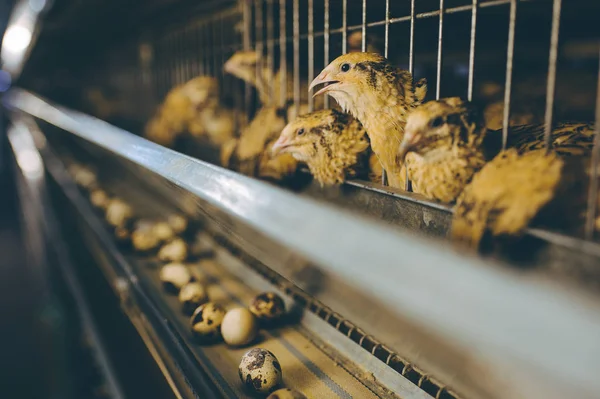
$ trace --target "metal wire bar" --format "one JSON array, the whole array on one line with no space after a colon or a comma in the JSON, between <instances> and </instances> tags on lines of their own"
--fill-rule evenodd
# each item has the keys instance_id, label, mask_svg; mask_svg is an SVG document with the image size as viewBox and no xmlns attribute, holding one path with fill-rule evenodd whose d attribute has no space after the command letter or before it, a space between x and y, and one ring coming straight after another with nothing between
<instances>
[{"instance_id":1,"label":"metal wire bar","mask_svg":"<svg viewBox=\"0 0 600 399\"><path fill-rule=\"evenodd\" d=\"M517 14L517 0L511 0L510 7L507 53L506 74L505 82L504 105L502 141L502 148L505 149L507 145L509 127L510 115L511 97L513 70L514 51L515 39L516 18Z\"/></svg>"},{"instance_id":2,"label":"metal wire bar","mask_svg":"<svg viewBox=\"0 0 600 399\"><path fill-rule=\"evenodd\" d=\"M264 65L262 59L264 53L263 38L263 12L264 12L262 0L255 1L255 14L254 18L255 24L255 50L258 55L259 62L256 63L256 67L255 72L256 76L256 80L259 89L264 90L263 83L265 83L263 77L263 69Z\"/></svg>"},{"instance_id":3,"label":"metal wire bar","mask_svg":"<svg viewBox=\"0 0 600 399\"><path fill-rule=\"evenodd\" d=\"M274 48L275 42L273 18L274 18L274 0L267 0L267 19L266 23L267 33L267 66L269 71L274 71ZM269 97L274 100L275 98L275 85L270 83L269 88Z\"/></svg>"},{"instance_id":4,"label":"metal wire bar","mask_svg":"<svg viewBox=\"0 0 600 399\"><path fill-rule=\"evenodd\" d=\"M362 5L362 24L361 47L361 51L364 52L366 51L366 42L367 20L367 1L363 0Z\"/></svg>"},{"instance_id":5,"label":"metal wire bar","mask_svg":"<svg viewBox=\"0 0 600 399\"><path fill-rule=\"evenodd\" d=\"M479 0L473 0L472 7L471 29L470 36L469 61L468 86L467 93L467 97L468 101L473 101L474 79L475 53L476 37L477 21L477 17L479 4Z\"/></svg>"},{"instance_id":6,"label":"metal wire bar","mask_svg":"<svg viewBox=\"0 0 600 399\"><path fill-rule=\"evenodd\" d=\"M386 19L384 39L384 57L389 59L389 38L390 22L389 24L390 18L390 0L386 0L386 4L385 19ZM386 186L387 184L387 175L386 171L382 167L381 185ZM406 173L406 181L408 181L408 173Z\"/></svg>"},{"instance_id":7,"label":"metal wire bar","mask_svg":"<svg viewBox=\"0 0 600 399\"><path fill-rule=\"evenodd\" d=\"M386 9L385 14L385 23L384 44L384 56L385 58L389 58L389 42L390 20L390 0L386 0L386 4L385 5Z\"/></svg>"},{"instance_id":8,"label":"metal wire bar","mask_svg":"<svg viewBox=\"0 0 600 399\"><path fill-rule=\"evenodd\" d=\"M287 50L286 37L287 33L286 20L287 17L286 12L287 0L280 0L280 35L279 39L280 53L280 66L279 70L280 76L280 101L282 105L285 104L287 97Z\"/></svg>"},{"instance_id":9,"label":"metal wire bar","mask_svg":"<svg viewBox=\"0 0 600 399\"><path fill-rule=\"evenodd\" d=\"M251 48L251 25L252 11L251 4L250 0L246 0L243 4L244 33L243 36L243 47L244 51L249 51ZM252 96L251 87L249 83L245 83L244 104L244 114L248 116L251 108Z\"/></svg>"},{"instance_id":10,"label":"metal wire bar","mask_svg":"<svg viewBox=\"0 0 600 399\"><path fill-rule=\"evenodd\" d=\"M348 32L347 19L347 4L348 0L343 0L342 5L342 26L341 30L342 36L342 54L346 54L347 52L347 36Z\"/></svg>"},{"instance_id":11,"label":"metal wire bar","mask_svg":"<svg viewBox=\"0 0 600 399\"><path fill-rule=\"evenodd\" d=\"M329 63L330 41L330 32L329 34L330 24L329 20L330 18L330 0L325 0L324 3L324 62L324 66L327 66ZM329 96L324 96L324 109L329 109L330 103Z\"/></svg>"},{"instance_id":12,"label":"metal wire bar","mask_svg":"<svg viewBox=\"0 0 600 399\"><path fill-rule=\"evenodd\" d=\"M552 150L552 139L551 134L553 126L553 119L554 103L556 80L556 73L558 53L559 37L560 20L562 0L554 0L552 22L548 72L547 83L545 118L545 143L547 151Z\"/></svg>"},{"instance_id":13,"label":"metal wire bar","mask_svg":"<svg viewBox=\"0 0 600 399\"><path fill-rule=\"evenodd\" d=\"M600 63L599 61L598 79L598 83L596 100L595 121L595 136L594 147L592 155L590 178L586 219L585 232L586 239L590 240L594 237L595 221L597 213L598 203L598 192L599 186L598 182L600 162ZM600 62L600 52L599 50L599 60Z\"/></svg>"},{"instance_id":14,"label":"metal wire bar","mask_svg":"<svg viewBox=\"0 0 600 399\"><path fill-rule=\"evenodd\" d=\"M300 108L300 37L300 25L299 4L299 0L293 0L293 33L294 37L293 48L293 63L294 61L293 70L293 80L294 100L295 114L298 115Z\"/></svg>"},{"instance_id":15,"label":"metal wire bar","mask_svg":"<svg viewBox=\"0 0 600 399\"><path fill-rule=\"evenodd\" d=\"M358 25L352 25L334 29L330 29L329 35L340 34L356 31L362 29L362 23ZM480 3L479 3L478 7L482 9L490 7L496 7L508 4L513 0L498 0ZM472 5L467 5L465 6L459 6L445 9L444 12L445 15L464 12L472 12ZM434 11L421 13L414 15L414 19L424 19L438 17L440 13L439 9ZM411 15L402 17L390 18L389 25L411 21ZM366 23L366 27L369 28L383 26L387 23L385 20ZM315 38L324 36L324 32L314 32ZM519 2L524 3L535 1L536 0L518 0ZM300 35L300 39L307 39L308 35L306 34ZM293 40L293 36L284 38L285 41L289 41Z\"/></svg>"},{"instance_id":16,"label":"metal wire bar","mask_svg":"<svg viewBox=\"0 0 600 399\"><path fill-rule=\"evenodd\" d=\"M440 0L439 26L438 41L437 61L436 90L436 100L439 100L441 93L442 65L443 38L444 8L444 0Z\"/></svg>"},{"instance_id":17,"label":"metal wire bar","mask_svg":"<svg viewBox=\"0 0 600 399\"><path fill-rule=\"evenodd\" d=\"M408 68L411 75L414 75L414 36L416 15L415 14L415 0L411 0L411 10L410 19L409 48L409 63ZM405 169L405 191L410 191L411 186L408 172L408 168L406 163L406 161L404 165ZM385 174L381 177L385 177Z\"/></svg>"},{"instance_id":18,"label":"metal wire bar","mask_svg":"<svg viewBox=\"0 0 600 399\"><path fill-rule=\"evenodd\" d=\"M312 81L314 77L314 7L313 0L308 0L308 60L308 82ZM313 96L309 95L308 98L308 111L311 112L314 110L314 100Z\"/></svg>"}]
</instances>

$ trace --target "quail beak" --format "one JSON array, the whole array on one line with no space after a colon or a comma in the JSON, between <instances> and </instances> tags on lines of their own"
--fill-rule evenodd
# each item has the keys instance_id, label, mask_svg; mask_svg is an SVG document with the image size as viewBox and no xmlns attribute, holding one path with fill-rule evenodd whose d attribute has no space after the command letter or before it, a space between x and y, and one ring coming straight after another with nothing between
<instances>
[{"instance_id":1,"label":"quail beak","mask_svg":"<svg viewBox=\"0 0 600 399\"><path fill-rule=\"evenodd\" d=\"M271 151L271 155L278 155L285 152L285 149L291 145L289 141L286 137L280 136L280 138L275 142L271 148L270 153Z\"/></svg>"},{"instance_id":2,"label":"quail beak","mask_svg":"<svg viewBox=\"0 0 600 399\"><path fill-rule=\"evenodd\" d=\"M341 82L335 80L329 79L329 73L327 70L323 70L320 75L315 78L311 83L309 87L309 92L313 90L317 85L323 84L324 86L320 90L313 94L313 97L323 94L331 90L332 86Z\"/></svg>"},{"instance_id":3,"label":"quail beak","mask_svg":"<svg viewBox=\"0 0 600 399\"><path fill-rule=\"evenodd\" d=\"M403 164L405 160L407 154L412 151L419 142L422 136L418 133L412 134L405 133L403 140L400 145L398 150L397 157L396 157L399 164Z\"/></svg>"}]
</instances>

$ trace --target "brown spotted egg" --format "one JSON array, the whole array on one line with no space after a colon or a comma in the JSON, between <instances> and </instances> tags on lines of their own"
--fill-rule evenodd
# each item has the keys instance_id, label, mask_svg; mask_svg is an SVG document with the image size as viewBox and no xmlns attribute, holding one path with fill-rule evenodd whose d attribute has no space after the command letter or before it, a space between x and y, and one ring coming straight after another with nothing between
<instances>
[{"instance_id":1,"label":"brown spotted egg","mask_svg":"<svg viewBox=\"0 0 600 399\"><path fill-rule=\"evenodd\" d=\"M149 251L155 248L159 245L160 241L150 228L137 228L131 235L131 240L133 245L136 250L143 252Z\"/></svg>"},{"instance_id":2,"label":"brown spotted egg","mask_svg":"<svg viewBox=\"0 0 600 399\"><path fill-rule=\"evenodd\" d=\"M267 398L268 399L307 399L305 395L300 392L288 388L284 388L276 391L270 394Z\"/></svg>"},{"instance_id":3,"label":"brown spotted egg","mask_svg":"<svg viewBox=\"0 0 600 399\"><path fill-rule=\"evenodd\" d=\"M285 304L281 297L272 292L265 292L256 296L252 301L249 307L250 311L255 314L256 317L264 321L272 321L280 318L285 312Z\"/></svg>"},{"instance_id":4,"label":"brown spotted egg","mask_svg":"<svg viewBox=\"0 0 600 399\"><path fill-rule=\"evenodd\" d=\"M212 302L208 302L198 307L194 312L191 318L191 327L193 335L201 342L210 342L219 338L221 334L221 327L222 321L225 315L225 309L221 306Z\"/></svg>"},{"instance_id":5,"label":"brown spotted egg","mask_svg":"<svg viewBox=\"0 0 600 399\"><path fill-rule=\"evenodd\" d=\"M115 227L124 226L133 216L133 210L130 205L119 199L110 200L106 209L106 219L108 223Z\"/></svg>"},{"instance_id":6,"label":"brown spotted egg","mask_svg":"<svg viewBox=\"0 0 600 399\"><path fill-rule=\"evenodd\" d=\"M256 392L266 394L273 392L282 382L282 370L279 362L273 353L265 349L259 348L254 348L243 355L239 367L239 375L242 382L247 388Z\"/></svg>"}]
</instances>

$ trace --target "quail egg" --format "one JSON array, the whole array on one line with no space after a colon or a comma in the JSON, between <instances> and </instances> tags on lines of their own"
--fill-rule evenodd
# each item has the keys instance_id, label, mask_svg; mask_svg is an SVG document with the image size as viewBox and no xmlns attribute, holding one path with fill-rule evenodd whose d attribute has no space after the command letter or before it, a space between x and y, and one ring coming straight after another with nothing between
<instances>
[{"instance_id":1,"label":"quail egg","mask_svg":"<svg viewBox=\"0 0 600 399\"><path fill-rule=\"evenodd\" d=\"M104 209L106 209L109 203L110 199L108 195L104 190L100 189L94 189L90 194L90 201L93 206L97 208Z\"/></svg>"},{"instance_id":2,"label":"quail egg","mask_svg":"<svg viewBox=\"0 0 600 399\"><path fill-rule=\"evenodd\" d=\"M261 320L266 321L272 321L281 317L285 312L285 304L281 297L272 292L265 292L256 296L252 301L249 308L252 313Z\"/></svg>"},{"instance_id":3,"label":"quail egg","mask_svg":"<svg viewBox=\"0 0 600 399\"><path fill-rule=\"evenodd\" d=\"M175 236L174 230L172 228L167 222L157 222L152 228L152 230L155 236L161 241L167 241L173 239Z\"/></svg>"},{"instance_id":4,"label":"quail egg","mask_svg":"<svg viewBox=\"0 0 600 399\"><path fill-rule=\"evenodd\" d=\"M240 346L247 345L255 339L258 332L258 321L252 312L245 308L236 308L230 310L226 313L222 323L221 332L224 340L228 345L235 346Z\"/></svg>"},{"instance_id":5,"label":"quail egg","mask_svg":"<svg viewBox=\"0 0 600 399\"><path fill-rule=\"evenodd\" d=\"M131 235L132 244L136 250L144 252L149 251L155 248L159 245L160 241L156 236L151 229L137 228Z\"/></svg>"},{"instance_id":6,"label":"quail egg","mask_svg":"<svg viewBox=\"0 0 600 399\"><path fill-rule=\"evenodd\" d=\"M186 218L182 216L177 214L173 214L168 217L167 221L170 226L174 232L176 234L180 234L186 231L188 226L188 222Z\"/></svg>"},{"instance_id":7,"label":"quail egg","mask_svg":"<svg viewBox=\"0 0 600 399\"><path fill-rule=\"evenodd\" d=\"M133 217L133 211L130 205L119 199L112 199L109 203L106 210L106 218L109 224L116 227L123 226L125 225L127 221Z\"/></svg>"},{"instance_id":8,"label":"quail egg","mask_svg":"<svg viewBox=\"0 0 600 399\"><path fill-rule=\"evenodd\" d=\"M181 288L179 295L179 300L183 306L183 312L188 315L192 314L196 308L205 303L209 300L207 292L204 286L197 282L190 282Z\"/></svg>"},{"instance_id":9,"label":"quail egg","mask_svg":"<svg viewBox=\"0 0 600 399\"><path fill-rule=\"evenodd\" d=\"M208 302L198 307L194 312L191 318L191 326L192 332L197 339L202 342L209 342L218 339L221 334L221 327L222 321L225 315L225 309L221 306L212 302Z\"/></svg>"},{"instance_id":10,"label":"quail egg","mask_svg":"<svg viewBox=\"0 0 600 399\"><path fill-rule=\"evenodd\" d=\"M97 178L95 173L90 169L86 167L80 167L75 171L74 175L74 179L77 184L82 187L86 189L90 189L94 188L97 184Z\"/></svg>"},{"instance_id":11,"label":"quail egg","mask_svg":"<svg viewBox=\"0 0 600 399\"><path fill-rule=\"evenodd\" d=\"M275 390L282 382L282 370L279 362L273 353L265 349L259 348L254 348L243 355L239 367L239 375L242 382L246 387L259 393L267 394Z\"/></svg>"},{"instance_id":12,"label":"quail egg","mask_svg":"<svg viewBox=\"0 0 600 399\"><path fill-rule=\"evenodd\" d=\"M307 399L305 395L300 392L288 388L285 388L275 391L268 396L267 399Z\"/></svg>"},{"instance_id":13,"label":"quail egg","mask_svg":"<svg viewBox=\"0 0 600 399\"><path fill-rule=\"evenodd\" d=\"M185 260L187 257L187 245L183 239L179 238L176 238L162 246L158 254L158 258L162 261L180 262Z\"/></svg>"},{"instance_id":14,"label":"quail egg","mask_svg":"<svg viewBox=\"0 0 600 399\"><path fill-rule=\"evenodd\" d=\"M166 291L172 293L178 293L180 289L192 280L192 276L185 265L180 263L170 263L164 266L163 266L160 272L160 279Z\"/></svg>"}]
</instances>

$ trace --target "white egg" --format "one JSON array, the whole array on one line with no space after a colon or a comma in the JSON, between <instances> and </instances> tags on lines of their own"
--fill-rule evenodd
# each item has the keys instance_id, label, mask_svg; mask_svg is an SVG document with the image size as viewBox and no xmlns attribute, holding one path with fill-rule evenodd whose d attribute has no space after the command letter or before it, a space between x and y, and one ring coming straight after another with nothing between
<instances>
[{"instance_id":1,"label":"white egg","mask_svg":"<svg viewBox=\"0 0 600 399\"><path fill-rule=\"evenodd\" d=\"M94 207L102 209L106 209L110 201L110 199L108 195L104 190L100 189L94 189L90 194L90 201Z\"/></svg>"},{"instance_id":2,"label":"white egg","mask_svg":"<svg viewBox=\"0 0 600 399\"><path fill-rule=\"evenodd\" d=\"M225 309L221 306L211 302L209 302L202 305L195 310L191 318L191 327L193 335L201 342L210 342L214 341L220 337L222 321L225 315Z\"/></svg>"},{"instance_id":3,"label":"white egg","mask_svg":"<svg viewBox=\"0 0 600 399\"><path fill-rule=\"evenodd\" d=\"M115 227L124 226L128 220L130 220L133 216L133 211L130 205L119 199L112 199L109 203L106 210L106 218L108 223Z\"/></svg>"},{"instance_id":4,"label":"white egg","mask_svg":"<svg viewBox=\"0 0 600 399\"><path fill-rule=\"evenodd\" d=\"M275 391L268 396L267 399L307 399L305 395L300 392L288 388L285 388Z\"/></svg>"},{"instance_id":5,"label":"white egg","mask_svg":"<svg viewBox=\"0 0 600 399\"><path fill-rule=\"evenodd\" d=\"M221 332L224 340L228 345L235 346L240 346L247 345L255 339L258 332L258 321L252 312L245 308L236 308L228 311L223 320L221 328Z\"/></svg>"},{"instance_id":6,"label":"white egg","mask_svg":"<svg viewBox=\"0 0 600 399\"><path fill-rule=\"evenodd\" d=\"M172 214L174 215L169 216L167 220L168 223L175 233L176 234L180 234L184 232L187 228L188 226L188 222L186 218L182 216L177 214Z\"/></svg>"},{"instance_id":7,"label":"white egg","mask_svg":"<svg viewBox=\"0 0 600 399\"><path fill-rule=\"evenodd\" d=\"M166 241L170 240L175 237L175 235L174 231L170 225L166 222L157 222L157 223L153 225L152 229L154 234L158 239L162 241Z\"/></svg>"},{"instance_id":8,"label":"white egg","mask_svg":"<svg viewBox=\"0 0 600 399\"><path fill-rule=\"evenodd\" d=\"M207 291L201 283L197 282L190 282L181 288L179 295L179 301L183 304L183 313L190 315L201 305L209 301Z\"/></svg>"},{"instance_id":9,"label":"white egg","mask_svg":"<svg viewBox=\"0 0 600 399\"><path fill-rule=\"evenodd\" d=\"M260 393L267 394L273 392L282 382L282 372L280 364L275 355L266 349L258 348L254 348L243 355L239 367L239 376L243 384L249 389Z\"/></svg>"},{"instance_id":10,"label":"white egg","mask_svg":"<svg viewBox=\"0 0 600 399\"><path fill-rule=\"evenodd\" d=\"M180 289L192 280L192 277L188 269L184 264L178 263L170 263L164 266L163 266L160 272L160 279L164 287L168 292L175 293L179 292Z\"/></svg>"},{"instance_id":11,"label":"white egg","mask_svg":"<svg viewBox=\"0 0 600 399\"><path fill-rule=\"evenodd\" d=\"M131 235L132 244L136 250L146 252L144 251L149 251L155 248L159 245L160 241L156 236L151 229L137 228Z\"/></svg>"},{"instance_id":12,"label":"white egg","mask_svg":"<svg viewBox=\"0 0 600 399\"><path fill-rule=\"evenodd\" d=\"M176 238L162 246L158 254L158 258L162 261L180 262L184 261L187 257L188 251L186 242L180 238Z\"/></svg>"}]
</instances>

